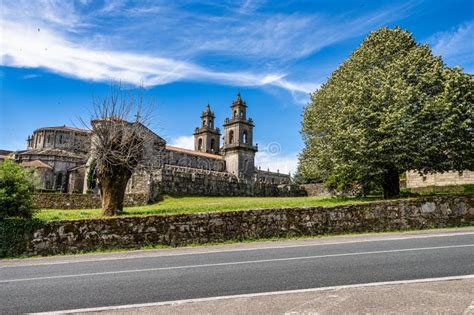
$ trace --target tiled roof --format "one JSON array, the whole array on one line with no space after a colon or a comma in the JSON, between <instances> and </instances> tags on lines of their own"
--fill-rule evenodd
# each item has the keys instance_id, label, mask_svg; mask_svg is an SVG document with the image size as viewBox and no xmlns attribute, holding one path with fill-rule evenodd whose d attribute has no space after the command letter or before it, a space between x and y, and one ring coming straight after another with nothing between
<instances>
[{"instance_id":1,"label":"tiled roof","mask_svg":"<svg viewBox=\"0 0 474 315\"><path fill-rule=\"evenodd\" d=\"M222 160L224 159L222 155L214 154L203 152L196 151L182 148L171 146L167 145L166 148L167 150L172 151L183 153L191 155L207 157L207 158L211 158L215 159Z\"/></svg>"},{"instance_id":2,"label":"tiled roof","mask_svg":"<svg viewBox=\"0 0 474 315\"><path fill-rule=\"evenodd\" d=\"M22 166L36 168L46 168L52 170L53 168L53 167L43 162L38 160L33 160L35 161L25 161L21 163Z\"/></svg>"},{"instance_id":3,"label":"tiled roof","mask_svg":"<svg viewBox=\"0 0 474 315\"><path fill-rule=\"evenodd\" d=\"M46 156L44 155L53 156L61 156L66 157L81 158L85 158L85 156L81 154L70 151L54 148L48 148L44 149L33 149L25 151L20 152L17 154L22 155L41 155Z\"/></svg>"}]
</instances>

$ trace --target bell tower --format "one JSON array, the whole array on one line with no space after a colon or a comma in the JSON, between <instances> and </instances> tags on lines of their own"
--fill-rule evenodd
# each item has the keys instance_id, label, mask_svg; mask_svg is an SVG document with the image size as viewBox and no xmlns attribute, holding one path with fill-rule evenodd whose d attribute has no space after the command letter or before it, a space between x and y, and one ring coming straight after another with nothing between
<instances>
[{"instance_id":1,"label":"bell tower","mask_svg":"<svg viewBox=\"0 0 474 315\"><path fill-rule=\"evenodd\" d=\"M201 126L196 128L194 134L194 150L197 151L210 153L215 154L219 154L220 150L220 132L219 128L215 128L214 124L215 116L211 109L209 103L204 110L201 115Z\"/></svg>"},{"instance_id":2,"label":"bell tower","mask_svg":"<svg viewBox=\"0 0 474 315\"><path fill-rule=\"evenodd\" d=\"M242 100L239 92L236 98L232 103L231 108L231 118L226 118L224 125L224 140L223 151L226 163L226 167L228 172L232 173L240 178L249 178L253 176L255 172L255 154L258 150L257 146L253 146L253 128L254 126L252 118L248 118L246 113L247 107L246 102Z\"/></svg>"}]
</instances>

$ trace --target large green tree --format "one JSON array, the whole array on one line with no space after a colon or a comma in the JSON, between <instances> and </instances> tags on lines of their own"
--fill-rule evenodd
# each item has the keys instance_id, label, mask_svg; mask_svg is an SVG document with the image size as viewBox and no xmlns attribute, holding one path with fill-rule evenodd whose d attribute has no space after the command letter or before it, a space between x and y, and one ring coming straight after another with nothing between
<instances>
[{"instance_id":1,"label":"large green tree","mask_svg":"<svg viewBox=\"0 0 474 315\"><path fill-rule=\"evenodd\" d=\"M418 44L410 33L397 27L393 29L383 28L370 34L350 56L330 77L322 87L311 95L311 100L304 113L302 133L306 146L300 157L300 169L302 176L323 178L330 186L345 189L356 186L364 188L376 186L383 188L385 198L397 197L400 191L399 175L408 170L416 170L423 173L438 171L473 169L474 152L473 147L473 76L463 73L459 68L451 69L446 67L440 57L435 57L428 46Z\"/></svg>"}]
</instances>

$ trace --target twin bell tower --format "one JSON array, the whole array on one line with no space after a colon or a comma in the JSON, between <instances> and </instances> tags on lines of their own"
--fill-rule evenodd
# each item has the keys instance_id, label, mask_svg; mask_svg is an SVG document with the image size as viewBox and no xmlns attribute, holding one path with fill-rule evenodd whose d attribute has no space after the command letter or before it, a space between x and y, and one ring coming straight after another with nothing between
<instances>
[{"instance_id":1,"label":"twin bell tower","mask_svg":"<svg viewBox=\"0 0 474 315\"><path fill-rule=\"evenodd\" d=\"M240 178L251 178L255 172L255 155L259 148L253 145L253 132L254 124L252 119L247 117L247 107L246 102L241 99L240 93L238 93L231 106L231 118L226 118L224 122L224 127L223 146L220 148L220 129L215 127L215 116L208 104L201 115L201 126L195 129L194 136L194 143L195 151L219 155L223 156L226 163L226 170Z\"/></svg>"}]
</instances>

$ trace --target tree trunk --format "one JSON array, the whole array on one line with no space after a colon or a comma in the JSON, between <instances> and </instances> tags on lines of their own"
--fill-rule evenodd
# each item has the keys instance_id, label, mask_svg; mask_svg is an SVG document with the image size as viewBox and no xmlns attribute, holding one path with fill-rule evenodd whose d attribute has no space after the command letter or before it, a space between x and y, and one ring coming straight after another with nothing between
<instances>
[{"instance_id":1,"label":"tree trunk","mask_svg":"<svg viewBox=\"0 0 474 315\"><path fill-rule=\"evenodd\" d=\"M124 197L127 183L131 176L130 171L121 169L115 167L112 173L115 175L111 176L98 176L101 184L102 200L102 214L105 216L113 216L123 211Z\"/></svg>"},{"instance_id":2,"label":"tree trunk","mask_svg":"<svg viewBox=\"0 0 474 315\"><path fill-rule=\"evenodd\" d=\"M382 186L384 193L384 199L395 198L399 197L400 195L400 186L399 173L396 167L392 166L389 166L386 170L384 174Z\"/></svg>"}]
</instances>

